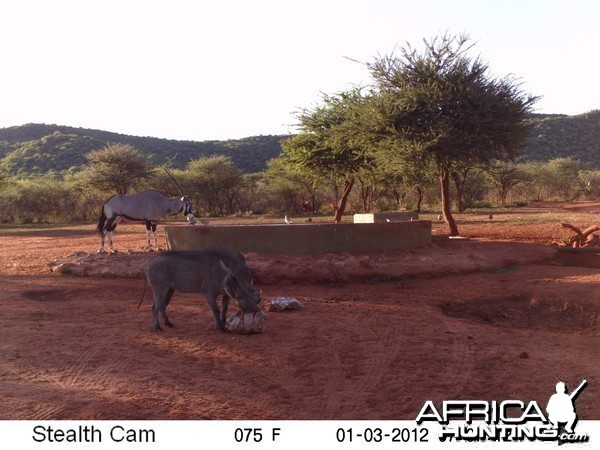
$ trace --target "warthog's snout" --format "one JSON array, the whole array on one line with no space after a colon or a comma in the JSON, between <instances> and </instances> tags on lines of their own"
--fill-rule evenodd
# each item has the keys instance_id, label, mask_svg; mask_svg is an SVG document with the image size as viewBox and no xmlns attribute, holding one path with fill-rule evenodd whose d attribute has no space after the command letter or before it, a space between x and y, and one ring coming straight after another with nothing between
<instances>
[{"instance_id":1,"label":"warthog's snout","mask_svg":"<svg viewBox=\"0 0 600 450\"><path fill-rule=\"evenodd\" d=\"M245 312L255 312L259 310L259 305L261 298L260 293L255 290L254 287L249 285L240 293L235 298L238 304L239 308Z\"/></svg>"}]
</instances>

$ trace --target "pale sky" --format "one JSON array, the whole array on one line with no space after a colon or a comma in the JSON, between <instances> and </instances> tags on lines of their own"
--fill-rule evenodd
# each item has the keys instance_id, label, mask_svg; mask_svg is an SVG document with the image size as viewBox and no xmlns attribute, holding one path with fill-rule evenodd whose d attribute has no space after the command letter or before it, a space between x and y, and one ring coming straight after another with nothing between
<instances>
[{"instance_id":1,"label":"pale sky","mask_svg":"<svg viewBox=\"0 0 600 450\"><path fill-rule=\"evenodd\" d=\"M294 111L317 104L323 93L333 93L371 82L366 68L350 59L367 62L379 55L385 55L408 42L419 49L422 40L447 32L453 34L468 33L477 44L470 55L484 58L495 76L513 75L521 80L523 91L544 97L536 104L536 112L576 115L600 107L599 71L600 1L594 0L329 0L223 0L201 1L167 0L0 0L0 128L28 123L46 123L105 130L133 135L197 141L296 132Z\"/></svg>"}]
</instances>

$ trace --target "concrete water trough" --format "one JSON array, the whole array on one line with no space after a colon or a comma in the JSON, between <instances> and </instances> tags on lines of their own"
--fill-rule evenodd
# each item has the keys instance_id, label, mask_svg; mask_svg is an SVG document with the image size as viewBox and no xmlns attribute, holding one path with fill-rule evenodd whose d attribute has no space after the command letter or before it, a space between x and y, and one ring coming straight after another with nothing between
<instances>
[{"instance_id":1,"label":"concrete water trough","mask_svg":"<svg viewBox=\"0 0 600 450\"><path fill-rule=\"evenodd\" d=\"M168 248L172 250L199 250L216 245L222 245L242 252L301 254L306 253L319 254L341 252L362 252L402 250L425 246L431 244L431 221L416 221L381 223L320 223L298 224L207 225L199 225L165 226L166 239Z\"/></svg>"}]
</instances>

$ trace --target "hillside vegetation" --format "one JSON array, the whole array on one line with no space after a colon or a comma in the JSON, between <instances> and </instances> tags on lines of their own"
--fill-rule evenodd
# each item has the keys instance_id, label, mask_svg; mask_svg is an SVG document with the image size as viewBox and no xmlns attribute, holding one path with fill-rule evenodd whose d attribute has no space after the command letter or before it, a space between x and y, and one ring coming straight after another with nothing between
<instances>
[{"instance_id":1,"label":"hillside vegetation","mask_svg":"<svg viewBox=\"0 0 600 450\"><path fill-rule=\"evenodd\" d=\"M13 175L41 174L51 171L59 172L67 170L78 171L86 162L85 155L91 151L100 149L110 143L120 143L133 145L143 153L152 157L153 164L162 164L169 162L172 167L183 168L191 160L210 155L225 155L230 157L236 166L246 173L260 172L265 169L267 161L281 154L281 141L289 136L255 136L236 140L195 142L133 136L104 131L55 125L28 124L20 126L0 129L0 170ZM534 124L528 144L523 150L522 161L546 161L561 157L571 157L579 160L590 169L600 168L600 109L576 116L535 114L531 119Z\"/></svg>"},{"instance_id":2,"label":"hillside vegetation","mask_svg":"<svg viewBox=\"0 0 600 450\"><path fill-rule=\"evenodd\" d=\"M281 153L281 141L290 136L256 136L235 140L194 142L132 136L104 131L46 124L28 124L21 126L0 129L0 171L13 175L43 174L52 171L78 171L86 162L85 155L91 151L101 149L109 143L120 143L132 145L151 157L154 164L169 163L172 167L183 168L189 161L203 156L218 155L229 156L236 166L246 173L255 173L266 169L266 162ZM534 124L529 140L522 152L522 161L546 161L561 157L571 157L580 161L590 169L600 168L600 109L576 116L534 114L531 119Z\"/></svg>"},{"instance_id":3,"label":"hillside vegetation","mask_svg":"<svg viewBox=\"0 0 600 450\"><path fill-rule=\"evenodd\" d=\"M0 129L0 170L13 175L39 174L54 171L58 172L66 170L77 171L86 163L85 155L91 151L101 149L110 143L119 143L132 145L143 153L150 156L154 164L163 164L169 161L170 167L183 168L191 160L204 156L217 155L229 156L236 166L247 173L258 172L265 169L267 161L279 155L281 151L280 142L286 136L257 136L236 140L192 142L146 137L130 136L111 132L55 125L35 124L29 124L21 126Z\"/></svg>"},{"instance_id":4,"label":"hillside vegetation","mask_svg":"<svg viewBox=\"0 0 600 450\"><path fill-rule=\"evenodd\" d=\"M528 144L523 151L523 160L544 161L562 157L570 157L576 160L580 160L587 167L596 169L600 167L600 110L596 110L575 116L559 115L535 115L532 119L534 126L530 136Z\"/></svg>"},{"instance_id":5,"label":"hillside vegetation","mask_svg":"<svg viewBox=\"0 0 600 450\"><path fill-rule=\"evenodd\" d=\"M229 156L236 166L246 173L255 173L266 169L266 162L281 153L281 141L290 136L254 136L236 140L196 142L133 136L97 130L56 125L28 124L20 126L0 129L0 171L13 175L43 174L48 172L79 171L86 162L85 155L93 150L98 150L110 143L119 143L132 145L151 158L154 164L168 164L176 168L184 168L187 163L202 156L219 155ZM555 158L568 157L579 160L590 169L600 168L600 109L576 116L534 114L531 119L534 124L529 140L522 152L522 161L548 161Z\"/></svg>"}]
</instances>

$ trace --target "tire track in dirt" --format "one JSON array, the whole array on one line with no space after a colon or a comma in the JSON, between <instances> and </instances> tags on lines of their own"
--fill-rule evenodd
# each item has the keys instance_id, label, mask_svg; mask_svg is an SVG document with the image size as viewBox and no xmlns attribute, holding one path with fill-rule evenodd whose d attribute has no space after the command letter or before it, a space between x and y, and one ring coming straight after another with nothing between
<instances>
[{"instance_id":1,"label":"tire track in dirt","mask_svg":"<svg viewBox=\"0 0 600 450\"><path fill-rule=\"evenodd\" d=\"M77 353L74 357L70 358L69 361L77 360L75 364L67 362L57 367L57 373L56 382L64 388L91 391L101 391L112 385L113 387L116 375L125 373L125 369L129 366L133 359L129 357L124 358L120 357L113 357L108 361L102 358L103 352L98 348L85 348Z\"/></svg>"},{"instance_id":2,"label":"tire track in dirt","mask_svg":"<svg viewBox=\"0 0 600 450\"><path fill-rule=\"evenodd\" d=\"M351 330L351 342L356 342L360 344L360 348L354 353L352 372L359 371L361 374L357 380L347 383L344 389L339 389L340 384L345 384L329 378L328 383L324 386L320 410L320 415L324 420L341 419L355 417L352 413L358 408L362 408L369 398L371 392L388 372L400 349L402 344L397 327L389 327L383 334L370 329L364 329L359 333ZM369 347L373 345L384 348L385 351L370 352Z\"/></svg>"},{"instance_id":3,"label":"tire track in dirt","mask_svg":"<svg viewBox=\"0 0 600 450\"><path fill-rule=\"evenodd\" d=\"M75 356L70 359L77 361L76 364L65 362L57 367L58 384L66 388L73 388L79 385L79 381L89 363L97 352L98 351L87 348L78 352Z\"/></svg>"},{"instance_id":4,"label":"tire track in dirt","mask_svg":"<svg viewBox=\"0 0 600 450\"><path fill-rule=\"evenodd\" d=\"M350 383L329 378L323 389L319 414L324 420L352 418L355 410L363 409L376 388L390 373L396 364L408 365L413 360L408 354L397 359L403 348L410 349L409 353L426 351L420 347L421 342L413 340L411 331L400 323L377 329L362 328L360 332L351 331L350 340L358 344L354 353L352 372L361 372L358 379L354 378ZM438 321L442 334L452 338L446 339L444 351L448 358L438 375L441 382L440 389L446 392L451 388L452 397L458 397L470 384L474 374L477 351L474 341L469 338L469 329L459 320L453 320L444 316L437 309L433 309L429 320ZM403 373L403 378L405 385L421 381L418 374ZM333 373L340 368L330 363L328 369ZM432 328L432 322L423 325ZM373 346L378 348L371 352ZM420 364L428 364L422 360ZM342 390L339 386L345 384Z\"/></svg>"},{"instance_id":5,"label":"tire track in dirt","mask_svg":"<svg viewBox=\"0 0 600 450\"><path fill-rule=\"evenodd\" d=\"M39 403L34 406L31 417L37 420L56 420L63 408L54 405L44 404L40 405Z\"/></svg>"},{"instance_id":6,"label":"tire track in dirt","mask_svg":"<svg viewBox=\"0 0 600 450\"><path fill-rule=\"evenodd\" d=\"M132 360L131 358L125 358L108 362L99 359L101 353L99 349L88 349L80 350L75 356L56 368L54 374L49 374L44 376L48 382L66 391L73 392L77 400L81 400L83 405L92 398L94 402L101 398L111 398L112 396L108 389L113 390L115 386L115 380L120 379L119 374L125 373ZM32 416L37 420L51 420L64 419L61 415L67 406L62 399L59 404L48 398L47 403L39 402L35 405ZM77 360L77 364L72 364L73 358ZM71 401L71 410L74 405Z\"/></svg>"},{"instance_id":7,"label":"tire track in dirt","mask_svg":"<svg viewBox=\"0 0 600 450\"><path fill-rule=\"evenodd\" d=\"M451 344L447 354L453 359L445 365L449 368L445 372L445 380L446 384L453 387L453 397L458 398L464 392L466 387L471 384L475 369L475 364L477 353L477 348L469 333L468 329L460 319L452 319L437 311L435 315L445 329L445 334L453 336Z\"/></svg>"}]
</instances>

